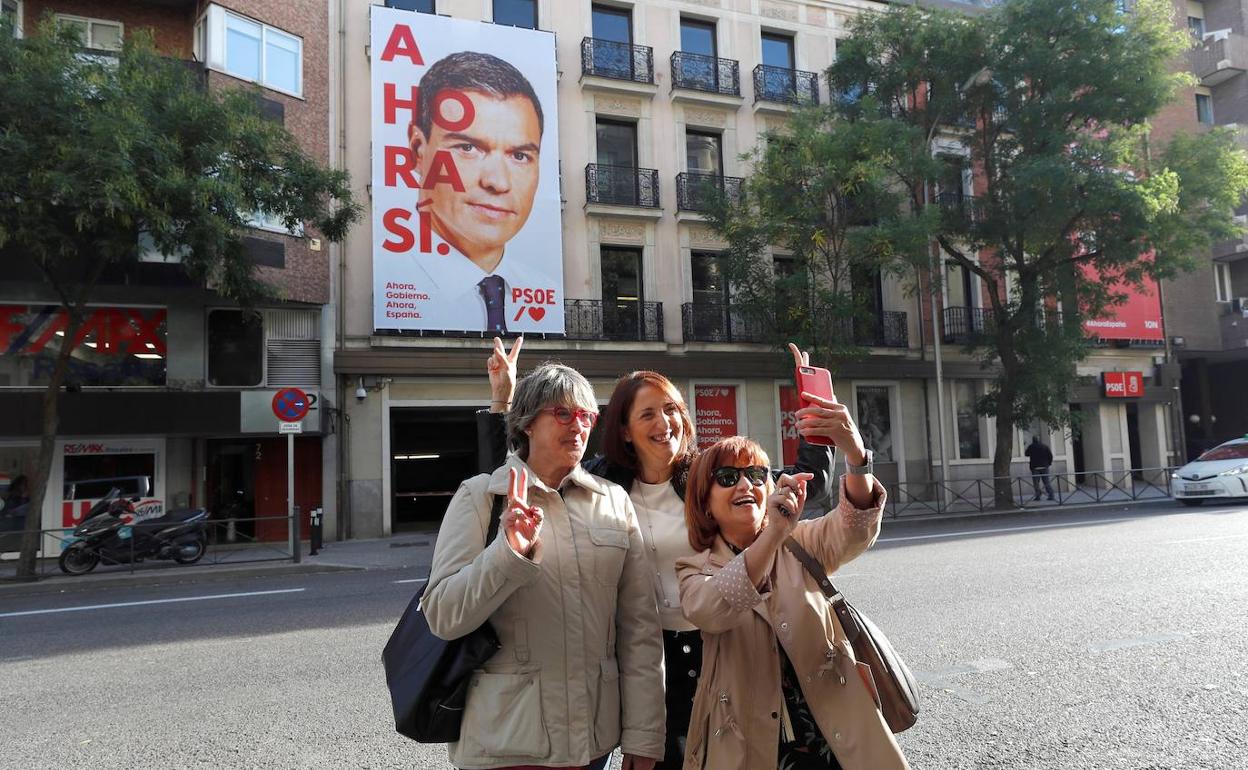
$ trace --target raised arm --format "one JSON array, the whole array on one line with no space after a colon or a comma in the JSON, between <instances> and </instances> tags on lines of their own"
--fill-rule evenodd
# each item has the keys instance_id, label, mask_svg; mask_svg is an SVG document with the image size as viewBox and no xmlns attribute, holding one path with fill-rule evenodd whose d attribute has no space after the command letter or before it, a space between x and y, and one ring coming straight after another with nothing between
<instances>
[{"instance_id":1,"label":"raised arm","mask_svg":"<svg viewBox=\"0 0 1248 770\"><path fill-rule=\"evenodd\" d=\"M523 335L517 339L509 353L500 338L494 337L494 347L486 365L491 391L491 401L489 409L476 412L478 447L478 472L490 474L505 462L508 448L505 427L505 414L509 409L516 382L517 360L523 344Z\"/></svg>"},{"instance_id":2,"label":"raised arm","mask_svg":"<svg viewBox=\"0 0 1248 770\"><path fill-rule=\"evenodd\" d=\"M856 506L847 493L845 477L841 477L840 503L837 508L818 518L799 522L792 535L802 546L819 560L830 573L862 554L873 544L879 535L883 509L886 502L886 491L877 479L870 477L872 485L869 504L861 507Z\"/></svg>"}]
</instances>

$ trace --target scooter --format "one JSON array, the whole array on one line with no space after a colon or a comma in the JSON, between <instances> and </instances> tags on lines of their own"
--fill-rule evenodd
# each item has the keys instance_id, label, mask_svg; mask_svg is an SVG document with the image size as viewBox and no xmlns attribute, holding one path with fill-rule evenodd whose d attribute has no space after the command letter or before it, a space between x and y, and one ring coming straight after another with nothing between
<instances>
[{"instance_id":1,"label":"scooter","mask_svg":"<svg viewBox=\"0 0 1248 770\"><path fill-rule=\"evenodd\" d=\"M113 488L89 510L73 533L78 539L69 544L59 558L59 569L70 575L87 574L103 560L109 563L137 563L150 558L166 560L171 559L181 564L196 563L206 552L207 540L205 523L208 514L205 509L184 509L171 511L159 517L127 525L125 516L134 514L134 504L142 498L122 498L118 488Z\"/></svg>"}]
</instances>

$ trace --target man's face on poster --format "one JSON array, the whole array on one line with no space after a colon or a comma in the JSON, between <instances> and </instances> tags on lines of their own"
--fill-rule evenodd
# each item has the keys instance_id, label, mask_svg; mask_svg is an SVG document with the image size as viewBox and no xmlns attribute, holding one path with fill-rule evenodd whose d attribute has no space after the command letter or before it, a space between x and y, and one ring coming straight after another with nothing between
<instances>
[{"instance_id":1,"label":"man's face on poster","mask_svg":"<svg viewBox=\"0 0 1248 770\"><path fill-rule=\"evenodd\" d=\"M463 95L473 108L472 122L457 130L448 130L444 124L454 126L463 122L465 107L457 98L434 100L444 120L433 120L428 138L416 125L410 129L410 138L421 180L429 179L431 168L439 175L433 161L441 151L452 161L464 189L458 192L448 180L421 191L422 210L429 210L434 231L472 260L500 256L506 243L524 226L531 212L539 179L540 122L532 101L519 95L502 98L476 91L463 91Z\"/></svg>"}]
</instances>

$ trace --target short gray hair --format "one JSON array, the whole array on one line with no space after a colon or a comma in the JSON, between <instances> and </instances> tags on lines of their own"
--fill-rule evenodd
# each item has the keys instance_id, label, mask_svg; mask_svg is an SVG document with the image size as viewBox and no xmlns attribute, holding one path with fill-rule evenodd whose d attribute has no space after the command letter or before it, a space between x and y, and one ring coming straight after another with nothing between
<instances>
[{"instance_id":1,"label":"short gray hair","mask_svg":"<svg viewBox=\"0 0 1248 770\"><path fill-rule=\"evenodd\" d=\"M527 459L529 450L528 436L525 431L544 409L559 406L565 406L597 411L597 401L591 386L584 376L571 367L555 362L545 362L519 381L513 396L512 405L506 416L506 429L508 441L522 459Z\"/></svg>"}]
</instances>

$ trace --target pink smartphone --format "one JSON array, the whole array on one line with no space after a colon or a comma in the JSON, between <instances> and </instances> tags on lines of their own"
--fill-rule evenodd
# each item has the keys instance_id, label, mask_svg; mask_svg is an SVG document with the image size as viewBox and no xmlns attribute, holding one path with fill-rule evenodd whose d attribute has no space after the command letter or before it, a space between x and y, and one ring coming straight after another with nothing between
<instances>
[{"instance_id":1,"label":"pink smartphone","mask_svg":"<svg viewBox=\"0 0 1248 770\"><path fill-rule=\"evenodd\" d=\"M811 405L807 400L800 397L801 392L805 392L828 399L832 399L834 395L830 371L824 368L807 366L799 366L796 370L795 377L801 405L804 408ZM815 435L806 439L809 443L825 446L833 445L832 439Z\"/></svg>"}]
</instances>

